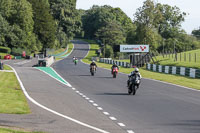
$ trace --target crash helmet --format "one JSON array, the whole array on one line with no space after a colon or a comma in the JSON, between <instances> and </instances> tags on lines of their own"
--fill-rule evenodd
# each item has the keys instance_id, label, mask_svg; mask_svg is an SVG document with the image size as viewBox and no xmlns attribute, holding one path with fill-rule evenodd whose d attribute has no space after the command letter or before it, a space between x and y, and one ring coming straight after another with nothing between
<instances>
[{"instance_id":1,"label":"crash helmet","mask_svg":"<svg viewBox=\"0 0 200 133\"><path fill-rule=\"evenodd\" d=\"M139 72L139 69L137 68L135 68L135 72Z\"/></svg>"},{"instance_id":2,"label":"crash helmet","mask_svg":"<svg viewBox=\"0 0 200 133\"><path fill-rule=\"evenodd\" d=\"M96 61L92 60L93 63Z\"/></svg>"}]
</instances>

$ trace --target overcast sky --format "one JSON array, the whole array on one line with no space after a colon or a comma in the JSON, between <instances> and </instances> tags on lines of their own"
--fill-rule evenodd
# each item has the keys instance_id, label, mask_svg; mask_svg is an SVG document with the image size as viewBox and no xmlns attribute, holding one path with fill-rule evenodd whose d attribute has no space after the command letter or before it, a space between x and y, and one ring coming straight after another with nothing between
<instances>
[{"instance_id":1,"label":"overcast sky","mask_svg":"<svg viewBox=\"0 0 200 133\"><path fill-rule=\"evenodd\" d=\"M179 7L182 12L186 12L188 14L185 18L185 22L182 23L182 28L189 34L191 34L192 30L197 29L200 27L200 0L153 0L156 2L163 3L161 4L166 4ZM145 0L77 0L77 9L89 9L94 5L109 5L113 7L120 7L133 21L133 15L136 11L136 9L142 6Z\"/></svg>"}]
</instances>

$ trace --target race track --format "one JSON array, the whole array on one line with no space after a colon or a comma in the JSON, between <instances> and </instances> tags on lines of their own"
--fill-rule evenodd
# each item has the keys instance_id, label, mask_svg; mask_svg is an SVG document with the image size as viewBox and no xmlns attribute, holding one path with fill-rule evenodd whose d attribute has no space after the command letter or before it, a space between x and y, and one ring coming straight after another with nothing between
<instances>
[{"instance_id":1,"label":"race track","mask_svg":"<svg viewBox=\"0 0 200 133\"><path fill-rule=\"evenodd\" d=\"M74 50L69 57L65 58L65 59L54 64L53 67L61 76L75 88L82 93L94 101L103 108L104 111L108 112L117 119L117 121L124 123L127 126L123 128L125 128L133 131L136 133L200 133L200 92L176 86L147 79L142 79L142 83L139 90L138 89L136 96L128 95L126 86L127 76L126 74L119 74L116 79L113 79L110 70L99 68L98 69L94 76L91 76L89 70L89 65L82 63L80 60L86 56L90 46L86 43L79 41L74 41ZM73 55L79 58L78 65L75 66L72 60Z\"/></svg>"}]
</instances>

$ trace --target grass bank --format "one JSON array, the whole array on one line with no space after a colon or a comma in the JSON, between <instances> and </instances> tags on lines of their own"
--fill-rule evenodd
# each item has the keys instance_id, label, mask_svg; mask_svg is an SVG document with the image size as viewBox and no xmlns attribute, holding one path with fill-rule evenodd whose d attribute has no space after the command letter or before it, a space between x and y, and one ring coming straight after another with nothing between
<instances>
[{"instance_id":1,"label":"grass bank","mask_svg":"<svg viewBox=\"0 0 200 133\"><path fill-rule=\"evenodd\" d=\"M25 114L30 113L30 110L25 97L16 77L14 73L10 72L0 72L0 113L11 114ZM12 69L6 66L7 67L9 68L6 69Z\"/></svg>"},{"instance_id":2,"label":"grass bank","mask_svg":"<svg viewBox=\"0 0 200 133\"><path fill-rule=\"evenodd\" d=\"M62 55L61 56L57 56L56 59L56 60L60 60L64 58L69 55L69 54L72 50L73 49L73 45L74 44L70 43L68 45L68 51ZM62 52L60 50L60 53L64 52L66 50L62 51ZM57 54L59 54L58 52Z\"/></svg>"},{"instance_id":3,"label":"grass bank","mask_svg":"<svg viewBox=\"0 0 200 133\"><path fill-rule=\"evenodd\" d=\"M14 127L14 129L2 127L0 127L0 133L45 133L43 132L37 132L25 131L22 129L15 129Z\"/></svg>"},{"instance_id":4,"label":"grass bank","mask_svg":"<svg viewBox=\"0 0 200 133\"><path fill-rule=\"evenodd\" d=\"M193 68L200 69L200 49L196 49L198 50L186 51L188 52L177 53L177 61L173 60L175 59L175 55L173 54L167 54L163 56L164 55L156 56L156 58L158 62L158 64L162 65L173 66L177 66L188 67Z\"/></svg>"},{"instance_id":5,"label":"grass bank","mask_svg":"<svg viewBox=\"0 0 200 133\"><path fill-rule=\"evenodd\" d=\"M200 91L200 79L195 79L187 77L185 77L177 75L173 75L161 73L149 71L145 69L147 68L140 68L140 72L144 78L148 78L158 80L167 82L179 85L196 89L199 89ZM95 51L100 48L99 47L99 46L100 45L91 43L90 45L91 49L88 54L89 55L82 60L82 61L89 64L90 62L91 64L91 57L93 57L97 56ZM133 68L126 68L120 67L120 70L118 71L128 74L132 71L133 71ZM111 65L98 62L97 61L97 66L109 69L111 68ZM126 78L125 80L127 80Z\"/></svg>"}]
</instances>

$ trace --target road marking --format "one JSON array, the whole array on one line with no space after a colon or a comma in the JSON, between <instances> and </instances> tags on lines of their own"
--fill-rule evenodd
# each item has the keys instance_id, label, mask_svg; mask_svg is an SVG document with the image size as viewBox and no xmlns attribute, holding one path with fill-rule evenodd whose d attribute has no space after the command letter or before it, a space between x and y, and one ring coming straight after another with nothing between
<instances>
[{"instance_id":1,"label":"road marking","mask_svg":"<svg viewBox=\"0 0 200 133\"><path fill-rule=\"evenodd\" d=\"M25 60L20 62L14 63L13 64L21 65L32 61L30 60Z\"/></svg>"},{"instance_id":2,"label":"road marking","mask_svg":"<svg viewBox=\"0 0 200 133\"><path fill-rule=\"evenodd\" d=\"M102 110L104 109L100 107L96 107L98 108L97 109Z\"/></svg>"},{"instance_id":3,"label":"road marking","mask_svg":"<svg viewBox=\"0 0 200 133\"><path fill-rule=\"evenodd\" d=\"M108 117L112 120L118 120L114 117Z\"/></svg>"},{"instance_id":4,"label":"road marking","mask_svg":"<svg viewBox=\"0 0 200 133\"><path fill-rule=\"evenodd\" d=\"M106 115L111 115L107 112L102 112Z\"/></svg>"},{"instance_id":5,"label":"road marking","mask_svg":"<svg viewBox=\"0 0 200 133\"><path fill-rule=\"evenodd\" d=\"M91 99L87 97L84 99L88 100Z\"/></svg>"},{"instance_id":6,"label":"road marking","mask_svg":"<svg viewBox=\"0 0 200 133\"><path fill-rule=\"evenodd\" d=\"M121 123L118 123L119 126L124 127L125 127L125 124Z\"/></svg>"},{"instance_id":7,"label":"road marking","mask_svg":"<svg viewBox=\"0 0 200 133\"><path fill-rule=\"evenodd\" d=\"M135 132L131 130L127 130L127 133L135 133Z\"/></svg>"},{"instance_id":8,"label":"road marking","mask_svg":"<svg viewBox=\"0 0 200 133\"><path fill-rule=\"evenodd\" d=\"M53 110L48 108L34 100L32 97L30 97L23 84L14 68L10 66L13 70L14 71L18 81L24 93L24 94L31 102L44 109L57 115L72 121L76 123L89 128L100 132L103 133L110 133L106 131L90 125L77 120L70 117L57 112Z\"/></svg>"},{"instance_id":9,"label":"road marking","mask_svg":"<svg viewBox=\"0 0 200 133\"><path fill-rule=\"evenodd\" d=\"M97 106L99 105L95 103L92 105Z\"/></svg>"},{"instance_id":10,"label":"road marking","mask_svg":"<svg viewBox=\"0 0 200 133\"><path fill-rule=\"evenodd\" d=\"M67 83L67 86L72 87L71 84L70 84L63 78L51 67L50 67L61 79Z\"/></svg>"},{"instance_id":11,"label":"road marking","mask_svg":"<svg viewBox=\"0 0 200 133\"><path fill-rule=\"evenodd\" d=\"M72 88L72 90L77 90L74 88Z\"/></svg>"},{"instance_id":12,"label":"road marking","mask_svg":"<svg viewBox=\"0 0 200 133\"><path fill-rule=\"evenodd\" d=\"M69 83L60 76L53 68L50 67L48 68L52 68L50 69L55 72L55 75L56 73L59 77L60 78L65 82L63 82L60 80L56 78L50 74L45 71L40 69L36 67L34 68L36 69L43 72L51 77L56 80L63 84L69 86L67 87L72 87Z\"/></svg>"},{"instance_id":13,"label":"road marking","mask_svg":"<svg viewBox=\"0 0 200 133\"><path fill-rule=\"evenodd\" d=\"M95 102L91 100L88 102L93 103Z\"/></svg>"}]
</instances>

